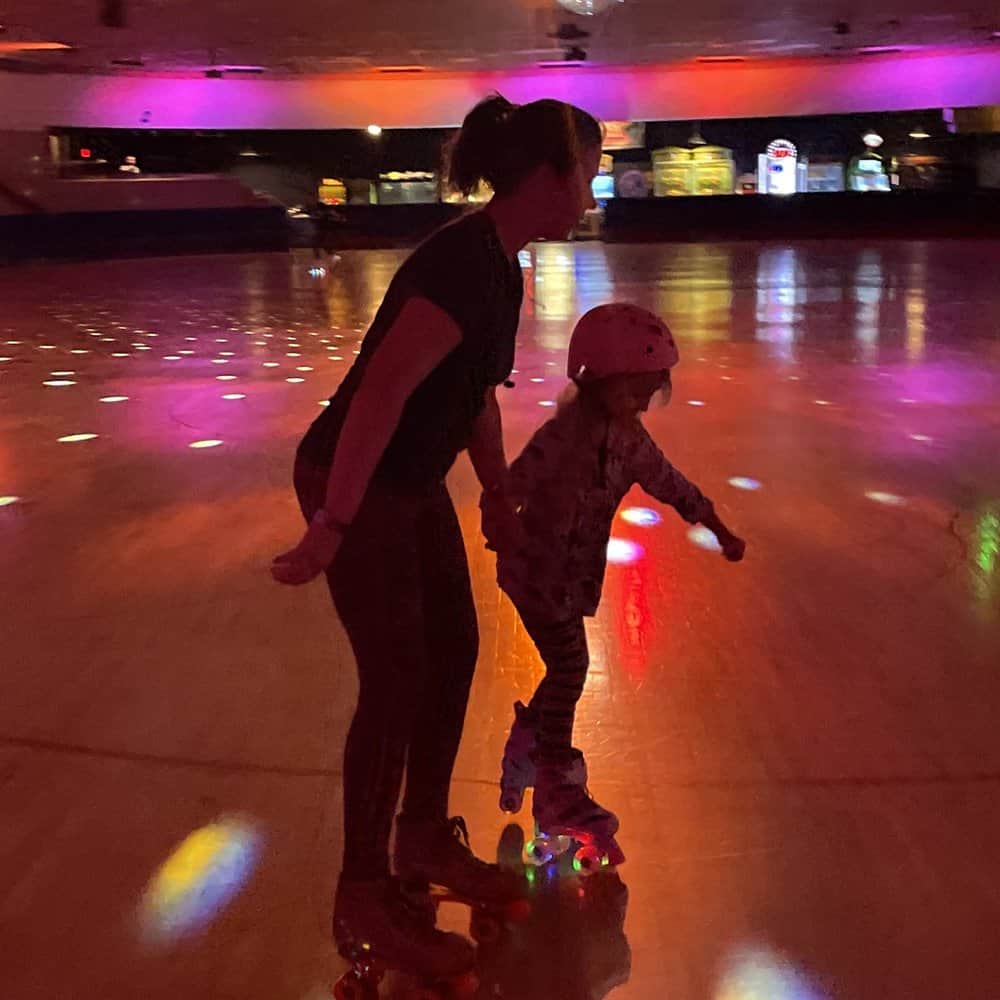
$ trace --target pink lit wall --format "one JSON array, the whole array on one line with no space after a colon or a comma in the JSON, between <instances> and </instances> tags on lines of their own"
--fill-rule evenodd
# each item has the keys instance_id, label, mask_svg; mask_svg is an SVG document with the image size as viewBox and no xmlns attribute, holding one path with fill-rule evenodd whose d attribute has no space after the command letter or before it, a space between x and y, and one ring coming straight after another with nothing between
<instances>
[{"instance_id":1,"label":"pink lit wall","mask_svg":"<svg viewBox=\"0 0 1000 1000\"><path fill-rule=\"evenodd\" d=\"M757 62L720 65L682 64L660 67L574 67L490 73L428 73L403 78L372 74L286 79L207 79L203 77L46 75L0 74L0 129L31 130L55 126L182 128L260 128L303 129L360 128L374 122L387 127L455 126L474 102L497 88L517 102L548 95L574 101L606 119L644 120L774 116L900 110L1000 103L1000 45L988 49L905 53L861 58Z\"/></svg>"}]
</instances>

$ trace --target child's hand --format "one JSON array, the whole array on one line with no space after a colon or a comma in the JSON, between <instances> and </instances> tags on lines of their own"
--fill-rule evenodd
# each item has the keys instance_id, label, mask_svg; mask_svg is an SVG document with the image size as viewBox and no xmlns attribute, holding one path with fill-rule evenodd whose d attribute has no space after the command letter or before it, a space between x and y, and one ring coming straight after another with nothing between
<instances>
[{"instance_id":1,"label":"child's hand","mask_svg":"<svg viewBox=\"0 0 1000 1000\"><path fill-rule=\"evenodd\" d=\"M746 544L744 540L732 534L718 538L720 543L724 557L731 562L738 562L743 559L745 552Z\"/></svg>"}]
</instances>

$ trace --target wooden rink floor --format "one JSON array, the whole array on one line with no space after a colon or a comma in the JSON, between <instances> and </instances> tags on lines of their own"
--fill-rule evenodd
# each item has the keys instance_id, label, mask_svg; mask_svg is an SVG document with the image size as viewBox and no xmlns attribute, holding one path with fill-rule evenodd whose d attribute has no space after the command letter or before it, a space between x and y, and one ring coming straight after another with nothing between
<instances>
[{"instance_id":1,"label":"wooden rink floor","mask_svg":"<svg viewBox=\"0 0 1000 1000\"><path fill-rule=\"evenodd\" d=\"M671 405L650 411L646 424L673 462L707 492L749 547L737 566L693 543L679 518L636 491L617 522L603 605L588 627L593 664L576 725L595 796L619 814L626 864L589 881L532 871L536 913L484 958L480 996L524 1000L996 1000L1000 992L1000 250L998 242L627 245L543 244L524 252L526 301L513 390L501 392L509 454L515 454L561 392L568 334L581 311L616 298L656 309L673 326L682 352ZM0 996L7 1000L321 1000L344 968L329 939L329 916L341 849L341 749L357 690L351 653L321 583L297 590L272 584L267 565L301 530L289 479L296 441L344 373L402 251L346 252L325 277L310 277L308 255L267 255L36 265L0 270ZM497 810L499 763L514 700L529 696L542 668L508 601L499 595L479 531L475 480L464 456L449 479L465 532L480 615L481 652L451 804L467 820L476 852L493 857L508 819ZM444 925L466 931L468 910L444 908ZM530 836L528 807L514 818Z\"/></svg>"}]
</instances>

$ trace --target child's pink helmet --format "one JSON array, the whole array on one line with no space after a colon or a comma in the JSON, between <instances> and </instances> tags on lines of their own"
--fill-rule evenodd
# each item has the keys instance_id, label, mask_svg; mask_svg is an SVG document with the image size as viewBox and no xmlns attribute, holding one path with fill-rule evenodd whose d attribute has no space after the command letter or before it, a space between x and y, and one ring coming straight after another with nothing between
<instances>
[{"instance_id":1,"label":"child's pink helmet","mask_svg":"<svg viewBox=\"0 0 1000 1000\"><path fill-rule=\"evenodd\" d=\"M568 351L567 375L575 379L581 377L600 378L621 374L643 373L670 369L679 362L679 354L670 330L660 318L646 309L631 304L613 303L596 307L580 318L573 332Z\"/></svg>"}]
</instances>

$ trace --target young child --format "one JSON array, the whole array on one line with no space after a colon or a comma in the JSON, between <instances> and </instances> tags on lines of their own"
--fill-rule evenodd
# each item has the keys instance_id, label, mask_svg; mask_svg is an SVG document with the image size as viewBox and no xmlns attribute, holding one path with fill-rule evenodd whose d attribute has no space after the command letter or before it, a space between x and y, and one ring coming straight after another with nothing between
<instances>
[{"instance_id":1,"label":"young child","mask_svg":"<svg viewBox=\"0 0 1000 1000\"><path fill-rule=\"evenodd\" d=\"M709 500L666 460L639 420L657 390L670 397L670 371L680 358L669 328L654 314L630 304L609 304L593 309L581 318L572 335L568 355L568 374L576 386L575 396L537 431L510 469L509 496L522 530L517 541L497 529L490 495L483 495L484 531L498 550L498 582L514 603L545 664L546 674L527 707L518 702L502 765L500 806L507 813L520 810L525 788L534 786L533 815L540 835L531 846L544 861L559 837L577 840L585 851L577 854L578 868L625 860L615 840L618 817L589 797L583 754L572 746L573 715L587 676L588 656L583 617L596 614L606 565L606 551L617 506L635 482L659 501L672 505L686 522L703 524L715 534L728 561L742 560L745 544L721 522Z\"/></svg>"}]
</instances>

